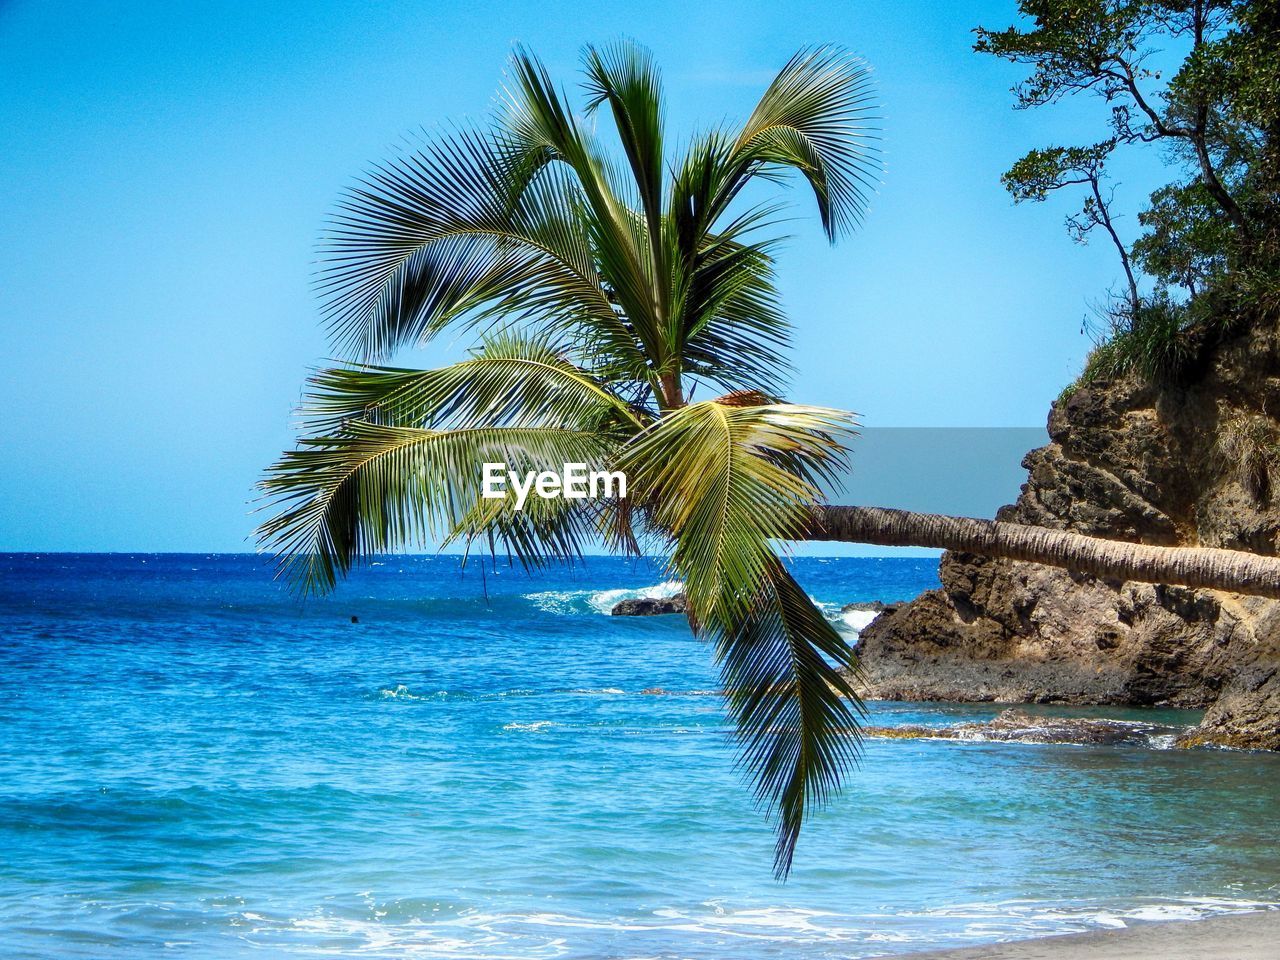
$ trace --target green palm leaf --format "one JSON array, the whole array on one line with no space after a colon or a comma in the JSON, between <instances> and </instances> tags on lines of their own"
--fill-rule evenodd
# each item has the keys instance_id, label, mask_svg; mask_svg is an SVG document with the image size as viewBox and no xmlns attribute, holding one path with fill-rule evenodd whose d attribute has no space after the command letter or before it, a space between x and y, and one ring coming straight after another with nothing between
<instances>
[{"instance_id":1,"label":"green palm leaf","mask_svg":"<svg viewBox=\"0 0 1280 960\"><path fill-rule=\"evenodd\" d=\"M875 99L870 73L862 62L836 46L826 45L797 53L772 82L735 141L731 162L749 170L760 164L796 169L807 179L817 199L823 226L831 240L859 224L880 175L877 148L878 135L873 126Z\"/></svg>"},{"instance_id":2,"label":"green palm leaf","mask_svg":"<svg viewBox=\"0 0 1280 960\"><path fill-rule=\"evenodd\" d=\"M585 544L594 542L606 531L614 528L618 521L618 500L583 500L530 496L521 510L516 509L514 497L495 500L478 499L441 542L442 549L460 541L469 555L477 542L488 546L492 554L502 550L529 571L555 563L570 563L582 557Z\"/></svg>"},{"instance_id":3,"label":"green palm leaf","mask_svg":"<svg viewBox=\"0 0 1280 960\"><path fill-rule=\"evenodd\" d=\"M603 464L611 451L609 440L594 429L573 430L536 427L483 427L446 431L386 426L354 420L338 435L303 440L298 450L284 452L260 486L278 513L258 529L259 540L281 556L281 572L303 591L331 589L356 561L407 545L422 545L454 535L482 499L482 464L489 462L506 463L514 472L561 470L564 463ZM506 544L519 554L522 543Z\"/></svg>"},{"instance_id":4,"label":"green palm leaf","mask_svg":"<svg viewBox=\"0 0 1280 960\"><path fill-rule=\"evenodd\" d=\"M663 187L666 177L663 149L663 106L660 74L649 51L630 43L619 43L607 48L588 47L584 56L589 112L607 102L613 117L618 135L629 164L651 236L658 237L663 209Z\"/></svg>"},{"instance_id":5,"label":"green palm leaf","mask_svg":"<svg viewBox=\"0 0 1280 960\"><path fill-rule=\"evenodd\" d=\"M790 325L782 309L773 278L772 240L751 242L743 237L773 208L751 211L709 239L695 256L680 298L683 319L683 354L688 370L728 390L757 389L770 393L781 393L790 372L784 356L790 341Z\"/></svg>"},{"instance_id":6,"label":"green palm leaf","mask_svg":"<svg viewBox=\"0 0 1280 960\"><path fill-rule=\"evenodd\" d=\"M552 82L544 65L526 50L518 50L512 61L513 85L507 92L507 110L502 119L515 159L513 167L522 179L541 166L562 163L572 170L585 205L596 269L653 366L666 369L672 360L664 314L665 272L655 257L658 247L649 235L649 224L628 205L629 196L644 190L621 176L591 133L580 124ZM603 58L597 79L608 85L628 82L625 69L612 77Z\"/></svg>"},{"instance_id":7,"label":"green palm leaf","mask_svg":"<svg viewBox=\"0 0 1280 960\"><path fill-rule=\"evenodd\" d=\"M855 755L859 700L841 669L853 667L853 651L787 573L774 551L773 540L799 538L806 522L807 506L820 497L819 482L830 477L842 460L842 440L852 434L853 422L846 413L825 408L763 403L750 394L690 405L653 424L622 452L618 465L628 473L634 494L675 542L671 563L685 582L694 622L715 641L730 706L736 720L746 766L756 779L758 797L779 816L779 833L775 865L780 877L788 873L806 809L828 796Z\"/></svg>"},{"instance_id":8,"label":"green palm leaf","mask_svg":"<svg viewBox=\"0 0 1280 960\"><path fill-rule=\"evenodd\" d=\"M623 427L633 429L643 426L639 414L605 385L577 366L546 337L527 337L512 331L499 331L486 338L471 358L443 368L423 370L369 366L336 368L319 371L312 379L302 415L308 430L316 435L338 430L349 420L363 420L386 425L441 429L455 429L486 425L592 427L603 433Z\"/></svg>"},{"instance_id":9,"label":"green palm leaf","mask_svg":"<svg viewBox=\"0 0 1280 960\"><path fill-rule=\"evenodd\" d=\"M780 879L789 874L804 818L814 805L824 803L859 757L861 719L866 715L852 679L861 673L853 650L779 561L769 567L750 613L740 620L716 624L713 630L730 708L736 721L742 761L755 780L757 800L778 818L778 836L775 848L775 870Z\"/></svg>"},{"instance_id":10,"label":"green palm leaf","mask_svg":"<svg viewBox=\"0 0 1280 960\"><path fill-rule=\"evenodd\" d=\"M515 185L508 179L508 146L502 132L464 132L437 140L380 166L344 198L322 251L322 271L318 285L325 317L334 340L343 349L363 359L378 359L403 346L421 344L460 319L476 322L494 314L560 322L593 323L616 351L634 351L633 339L617 317L597 272L579 190L570 176L549 174Z\"/></svg>"}]
</instances>

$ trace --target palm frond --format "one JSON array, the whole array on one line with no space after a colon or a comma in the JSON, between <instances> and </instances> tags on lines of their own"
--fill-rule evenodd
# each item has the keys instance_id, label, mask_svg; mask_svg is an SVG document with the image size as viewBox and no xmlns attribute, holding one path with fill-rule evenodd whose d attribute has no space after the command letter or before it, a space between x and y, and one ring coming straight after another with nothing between
<instances>
[{"instance_id":1,"label":"palm frond","mask_svg":"<svg viewBox=\"0 0 1280 960\"><path fill-rule=\"evenodd\" d=\"M770 85L736 139L730 161L746 176L764 167L794 168L806 178L816 197L824 229L831 240L860 223L880 175L876 134L874 127L875 98L870 74L864 63L838 47L827 45L801 51L790 60ZM741 183L730 180L728 191L735 194Z\"/></svg>"},{"instance_id":2,"label":"palm frond","mask_svg":"<svg viewBox=\"0 0 1280 960\"><path fill-rule=\"evenodd\" d=\"M734 172L729 162L733 151L733 137L719 129L693 137L682 156L673 165L666 221L669 244L684 257L691 258L703 243L716 220L723 214L728 202L717 202L728 193L726 183Z\"/></svg>"},{"instance_id":3,"label":"palm frond","mask_svg":"<svg viewBox=\"0 0 1280 960\"><path fill-rule=\"evenodd\" d=\"M522 509L517 510L514 498L477 500L441 541L442 550L458 542L465 544L465 555L470 556L477 541L495 553L500 549L529 571L555 563L571 563L582 557L584 545L596 541L617 500L584 500L530 496Z\"/></svg>"},{"instance_id":4,"label":"palm frond","mask_svg":"<svg viewBox=\"0 0 1280 960\"><path fill-rule=\"evenodd\" d=\"M769 568L750 612L744 619L712 624L730 710L736 722L742 762L755 779L757 800L778 818L778 836L775 848L775 870L780 879L789 873L803 822L814 806L823 805L840 785L842 775L858 760L861 722L866 713L852 680L860 672L853 650L781 564L776 560Z\"/></svg>"},{"instance_id":5,"label":"palm frond","mask_svg":"<svg viewBox=\"0 0 1280 960\"><path fill-rule=\"evenodd\" d=\"M376 360L403 346L421 344L452 323L468 318L474 322L494 313L563 321L588 319L610 330L619 350L631 341L599 283L580 195L572 176L550 174L517 185L508 177L506 147L500 135L474 131L463 131L429 142L377 167L343 199L321 252L322 267L318 285L324 318L339 349L364 360Z\"/></svg>"},{"instance_id":6,"label":"palm frond","mask_svg":"<svg viewBox=\"0 0 1280 960\"><path fill-rule=\"evenodd\" d=\"M627 158L646 219L649 234L655 238L660 235L663 206L663 186L667 176L664 164L663 100L660 73L650 51L633 43L621 42L606 48L588 47L584 55L589 113L605 102L610 108L620 140Z\"/></svg>"},{"instance_id":7,"label":"palm frond","mask_svg":"<svg viewBox=\"0 0 1280 960\"><path fill-rule=\"evenodd\" d=\"M789 371L785 357L790 341L790 327L774 283L772 250L775 240L751 241L744 236L776 208L752 210L709 238L696 255L679 299L685 327L683 348L687 369L727 389L753 388L776 394L784 388Z\"/></svg>"},{"instance_id":8,"label":"palm frond","mask_svg":"<svg viewBox=\"0 0 1280 960\"><path fill-rule=\"evenodd\" d=\"M353 420L338 434L303 439L298 449L283 453L260 485L276 514L258 528L259 542L280 556L280 572L303 591L326 591L359 560L408 545L424 545L453 534L482 498L482 464L505 463L515 472L561 470L565 463L603 464L611 452L610 440L592 428L583 430L499 426L443 431L387 426Z\"/></svg>"},{"instance_id":9,"label":"palm frond","mask_svg":"<svg viewBox=\"0 0 1280 960\"><path fill-rule=\"evenodd\" d=\"M627 194L636 190L636 181L621 176L591 133L574 116L562 93L556 90L544 65L527 50L519 49L511 60L514 82L507 92L507 108L502 120L511 149L511 168L517 177L528 176L540 166L561 161L573 171L584 202L596 269L651 363L664 364L669 358L668 338L663 309L664 287L659 281L662 272L655 260L655 248L645 220L630 207Z\"/></svg>"},{"instance_id":10,"label":"palm frond","mask_svg":"<svg viewBox=\"0 0 1280 960\"><path fill-rule=\"evenodd\" d=\"M743 746L743 761L756 780L758 795L780 819L776 866L780 876L787 873L808 805L826 797L854 754L858 705L852 687L838 676L838 668L852 664L852 651L784 570L772 542L801 536L809 505L821 497L820 483L831 478L844 457L842 442L855 427L849 414L824 408L759 402L765 398L746 393L686 406L654 423L622 452L618 463L628 473L632 496L673 539L672 565L685 582L693 617L701 630L715 640L730 704Z\"/></svg>"},{"instance_id":11,"label":"palm frond","mask_svg":"<svg viewBox=\"0 0 1280 960\"><path fill-rule=\"evenodd\" d=\"M610 391L609 386L575 365L547 336L527 336L511 329L492 332L469 359L438 369L420 370L371 366L330 368L313 375L303 413L305 428L312 434L332 433L354 419L387 425L437 429L457 429L478 426L593 426L605 433L622 425L632 430L643 427L642 414Z\"/></svg>"},{"instance_id":12,"label":"palm frond","mask_svg":"<svg viewBox=\"0 0 1280 960\"><path fill-rule=\"evenodd\" d=\"M678 535L674 563L698 574L688 587L695 610L733 603L750 604L752 591L773 559L772 539L796 539L807 516L805 506L821 498L821 484L832 479L844 459L843 440L851 435L855 425L849 413L821 407L760 402L766 398L726 398L687 405L651 425L623 450L618 466L627 472L637 496L660 526ZM745 585L750 588L745 595L733 589Z\"/></svg>"}]
</instances>

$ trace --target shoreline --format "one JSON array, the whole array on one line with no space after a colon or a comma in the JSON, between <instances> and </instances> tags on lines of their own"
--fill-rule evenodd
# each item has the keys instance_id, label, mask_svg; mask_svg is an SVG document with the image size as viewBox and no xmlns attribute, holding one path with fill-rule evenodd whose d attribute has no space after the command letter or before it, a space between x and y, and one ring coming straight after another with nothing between
<instances>
[{"instance_id":1,"label":"shoreline","mask_svg":"<svg viewBox=\"0 0 1280 960\"><path fill-rule=\"evenodd\" d=\"M1280 910L1263 910L1254 912L1198 919L1149 922L1121 929L1099 930L903 955L897 960L1275 960L1280 939Z\"/></svg>"}]
</instances>

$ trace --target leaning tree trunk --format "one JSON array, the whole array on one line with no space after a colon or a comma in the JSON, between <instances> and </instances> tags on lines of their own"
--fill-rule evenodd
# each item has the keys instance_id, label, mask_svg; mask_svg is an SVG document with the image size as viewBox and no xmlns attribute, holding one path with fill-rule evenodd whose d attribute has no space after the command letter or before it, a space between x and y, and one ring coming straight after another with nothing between
<instances>
[{"instance_id":1,"label":"leaning tree trunk","mask_svg":"<svg viewBox=\"0 0 1280 960\"><path fill-rule=\"evenodd\" d=\"M919 513L883 508L848 506L816 506L813 511L807 540L940 548L998 558L1044 564L1104 578L1215 589L1280 599L1280 558L1218 548L1152 546L1087 536L1066 531L1007 522Z\"/></svg>"}]
</instances>

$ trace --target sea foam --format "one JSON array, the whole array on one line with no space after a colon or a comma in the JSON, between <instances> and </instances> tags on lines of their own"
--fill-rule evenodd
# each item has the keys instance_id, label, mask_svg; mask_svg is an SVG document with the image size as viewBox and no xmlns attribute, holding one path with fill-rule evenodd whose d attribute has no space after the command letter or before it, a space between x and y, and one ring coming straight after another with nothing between
<instances>
[{"instance_id":1,"label":"sea foam","mask_svg":"<svg viewBox=\"0 0 1280 960\"><path fill-rule=\"evenodd\" d=\"M598 614L609 615L619 602L629 599L661 599L674 596L683 591L683 584L675 580L669 580L655 585L631 589L622 588L614 589L542 591L526 594L525 599L531 601L540 609L546 612L559 615L581 615Z\"/></svg>"}]
</instances>

